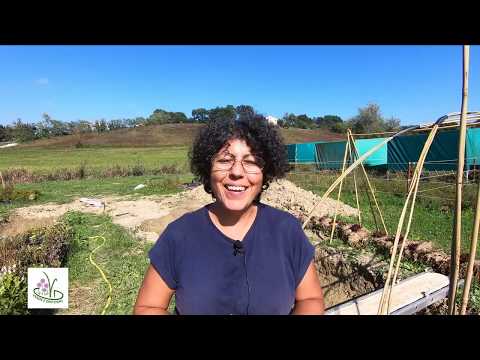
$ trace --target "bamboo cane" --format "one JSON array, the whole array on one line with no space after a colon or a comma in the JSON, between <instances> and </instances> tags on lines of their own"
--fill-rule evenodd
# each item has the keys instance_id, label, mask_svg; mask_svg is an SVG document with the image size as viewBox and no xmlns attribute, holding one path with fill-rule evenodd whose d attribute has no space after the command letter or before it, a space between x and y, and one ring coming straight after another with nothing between
<instances>
[{"instance_id":1,"label":"bamboo cane","mask_svg":"<svg viewBox=\"0 0 480 360\"><path fill-rule=\"evenodd\" d=\"M409 202L415 187L413 186L414 182L413 181L409 191L399 220L393 246L392 251L389 268L379 305L378 315L385 314L386 309L386 305L387 296L389 297L391 293L390 284L393 268L394 261L397 253L398 245L400 236ZM417 170L419 166L418 165L423 165L423 162L430 147L436 132L438 126L436 125L428 137L421 154L419 162L417 166ZM414 175L414 181L417 181L417 178L419 178L419 172L415 170Z\"/></svg>"},{"instance_id":2,"label":"bamboo cane","mask_svg":"<svg viewBox=\"0 0 480 360\"><path fill-rule=\"evenodd\" d=\"M329 242L331 243L333 239L333 236L335 231L337 214L338 212L338 207L341 195L343 182L343 178L340 183L339 188L337 199L337 203L335 205L335 209L334 216L332 224L332 228ZM346 164L347 156L349 152L350 146L349 142L347 141L345 146L345 150L344 155L342 167L342 174L344 173Z\"/></svg>"},{"instance_id":3,"label":"bamboo cane","mask_svg":"<svg viewBox=\"0 0 480 360\"><path fill-rule=\"evenodd\" d=\"M400 217L395 238L390 261L390 265L381 298L379 306L378 314L384 314L388 313L388 309L389 308L385 309L386 304L386 300L390 298L391 290L392 290L390 284L394 260L396 256L400 236L409 202L414 189L413 185L409 191ZM417 171L414 175L414 180L418 178ZM427 142L425 146L428 146L428 142Z\"/></svg>"},{"instance_id":4,"label":"bamboo cane","mask_svg":"<svg viewBox=\"0 0 480 360\"><path fill-rule=\"evenodd\" d=\"M362 161L361 166L362 170L365 176L365 178L373 198L375 205L380 217L384 230L385 234L388 235L388 233L382 214L381 210L379 206L375 195L374 190L370 182L366 171ZM347 132L349 132L352 143L353 149L355 154L358 156L359 154L350 131L348 128ZM372 213L374 213L373 209L372 208Z\"/></svg>"},{"instance_id":5,"label":"bamboo cane","mask_svg":"<svg viewBox=\"0 0 480 360\"><path fill-rule=\"evenodd\" d=\"M397 136L405 133L411 131L417 126L405 129L386 139L372 148L360 157L351 165L345 171L339 178L337 178L327 190L322 197L313 207L310 211L307 217L302 226L302 229L305 229L306 225L310 220L313 215L313 213L320 203L321 203L325 200L341 181L363 161Z\"/></svg>"},{"instance_id":6,"label":"bamboo cane","mask_svg":"<svg viewBox=\"0 0 480 360\"><path fill-rule=\"evenodd\" d=\"M473 273L474 264L476 255L477 246L478 234L480 223L480 181L479 186L477 192L477 199L473 231L472 236L470 248L470 254L465 281L463 292L461 308L460 314L465 315L468 302L471 284Z\"/></svg>"},{"instance_id":7,"label":"bamboo cane","mask_svg":"<svg viewBox=\"0 0 480 360\"><path fill-rule=\"evenodd\" d=\"M357 170L356 168L353 172L354 185L355 191L356 201L358 213L358 218L359 224L361 227L361 212L359 203L359 199L357 186L356 177ZM350 145L349 152L350 160L353 161L354 157L352 153L352 148ZM351 138L351 132L350 134L350 138L353 142L353 138Z\"/></svg>"},{"instance_id":8,"label":"bamboo cane","mask_svg":"<svg viewBox=\"0 0 480 360\"><path fill-rule=\"evenodd\" d=\"M427 149L424 154L424 155L419 157L419 160L415 169L416 176L412 178L412 182L415 187L411 204L409 218L407 226L402 244L399 255L396 271L395 271L393 283L395 283L398 272L400 261L406 242L406 240L409 234L411 222L412 220L415 203L422 171L425 160L429 149ZM435 126L432 130L431 135L432 140L427 147L430 147L434 137L436 134L439 126Z\"/></svg>"},{"instance_id":9,"label":"bamboo cane","mask_svg":"<svg viewBox=\"0 0 480 360\"><path fill-rule=\"evenodd\" d=\"M364 190L367 197L368 203L373 217L375 228L378 232L379 231L379 227L375 210L370 194L370 190L369 188L366 180L364 180L363 183ZM358 158L358 152L355 152L355 154ZM358 168L354 170L354 172L358 170ZM350 136L351 139L354 139L352 138L354 137ZM360 165L363 166L363 164Z\"/></svg>"},{"instance_id":10,"label":"bamboo cane","mask_svg":"<svg viewBox=\"0 0 480 360\"><path fill-rule=\"evenodd\" d=\"M462 186L464 165L465 151L466 123L466 116L468 101L468 86L469 64L469 45L463 45L463 81L462 100L461 115L459 137L458 159L456 192L456 208L454 224L454 230L452 242L450 270L450 283L448 301L448 310L450 315L455 315L455 298L457 290L457 284L458 280L461 245L461 224Z\"/></svg>"},{"instance_id":11,"label":"bamboo cane","mask_svg":"<svg viewBox=\"0 0 480 360\"><path fill-rule=\"evenodd\" d=\"M388 290L388 298L387 313L388 315L391 303L391 294L393 290L393 287L396 283L402 256L406 244L410 229L415 205L416 198L417 194L422 171L425 160L434 138L438 129L437 124L432 130L427 140L414 172L414 177L412 177L412 181L411 185L414 189L413 196L411 201L409 218L407 223L407 227L404 234L403 239L398 256L397 262L390 288Z\"/></svg>"}]
</instances>

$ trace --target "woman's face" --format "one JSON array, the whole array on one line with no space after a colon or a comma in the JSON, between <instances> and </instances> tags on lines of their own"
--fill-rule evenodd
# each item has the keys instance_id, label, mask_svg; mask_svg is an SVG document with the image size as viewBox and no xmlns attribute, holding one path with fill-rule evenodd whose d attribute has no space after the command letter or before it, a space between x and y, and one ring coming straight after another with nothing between
<instances>
[{"instance_id":1,"label":"woman's face","mask_svg":"<svg viewBox=\"0 0 480 360\"><path fill-rule=\"evenodd\" d=\"M210 178L211 184L211 188L217 201L221 203L225 209L233 211L240 211L245 210L249 207L260 192L263 181L262 165L261 160L252 155L250 148L244 140L234 139L228 142L213 158Z\"/></svg>"}]
</instances>

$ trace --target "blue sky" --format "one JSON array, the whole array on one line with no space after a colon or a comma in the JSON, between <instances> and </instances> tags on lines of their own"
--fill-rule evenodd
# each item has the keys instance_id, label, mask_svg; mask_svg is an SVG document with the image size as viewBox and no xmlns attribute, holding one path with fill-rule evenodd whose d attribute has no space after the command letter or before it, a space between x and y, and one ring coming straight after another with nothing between
<instances>
[{"instance_id":1,"label":"blue sky","mask_svg":"<svg viewBox=\"0 0 480 360\"><path fill-rule=\"evenodd\" d=\"M0 123L7 124L19 118L28 122L40 122L42 113L47 112L52 118L64 121L106 119L148 116L157 108L183 112L189 117L193 108L248 104L265 115L280 117L287 112L317 116L329 114L338 115L345 120L357 114L359 108L373 102L379 104L384 117L398 117L404 125L432 121L449 112L460 111L462 79L462 46L399 46L262 46L100 46L0 46ZM470 46L469 110L480 110L480 46Z\"/></svg>"}]
</instances>

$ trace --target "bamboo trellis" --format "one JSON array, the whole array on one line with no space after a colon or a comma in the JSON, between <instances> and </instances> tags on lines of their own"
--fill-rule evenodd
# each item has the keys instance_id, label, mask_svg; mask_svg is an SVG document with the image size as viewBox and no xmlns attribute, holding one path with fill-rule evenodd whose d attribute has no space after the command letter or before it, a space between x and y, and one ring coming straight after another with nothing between
<instances>
[{"instance_id":1,"label":"bamboo trellis","mask_svg":"<svg viewBox=\"0 0 480 360\"><path fill-rule=\"evenodd\" d=\"M475 123L467 123L467 118L471 113L474 120L478 123L480 112L467 113L468 92L469 45L464 45L463 50L463 78L462 105L460 119L446 121L450 116L443 117L433 124L412 127L394 134L375 146L360 157L355 147L354 136L362 134L352 134L350 130L347 131L347 141L342 169L342 173L327 190L317 204L312 208L302 226L304 229L310 220L314 211L321 202L326 199L335 188L340 185L337 199L340 199L342 185L345 177L361 165L368 182L368 178L362 162L396 137L404 133L412 131L430 131L418 160L412 180L409 186L408 193L398 224L391 255L389 268L379 305L378 314L389 314L392 291L397 279L402 256L410 229L422 170L429 150L440 127L444 122L449 125L440 128L460 127L459 136L459 151L457 168L456 207L452 245L449 292L449 314L455 314L455 297L457 289L459 268L461 237L461 213L463 172L465 160L465 149L466 127ZM479 184L473 232L471 237L470 254L461 306L461 314L465 314L468 301L480 224L480 186ZM397 252L407 210L410 206L410 210L407 225L397 257ZM352 152L358 157L346 170L347 151L352 159ZM360 212L355 174L354 176L355 188L358 209ZM335 214L331 235L331 239L334 231L337 210ZM382 216L378 203L374 200L380 215ZM381 217L383 226L387 231L382 217ZM455 125L449 124L456 121ZM374 193L369 183L370 190Z\"/></svg>"}]
</instances>

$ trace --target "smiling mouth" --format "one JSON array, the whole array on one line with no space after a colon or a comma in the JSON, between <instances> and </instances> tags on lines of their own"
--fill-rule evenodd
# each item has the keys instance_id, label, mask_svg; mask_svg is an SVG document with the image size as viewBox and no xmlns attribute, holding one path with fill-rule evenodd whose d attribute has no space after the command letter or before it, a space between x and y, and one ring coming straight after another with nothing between
<instances>
[{"instance_id":1,"label":"smiling mouth","mask_svg":"<svg viewBox=\"0 0 480 360\"><path fill-rule=\"evenodd\" d=\"M244 186L239 186L229 185L227 184L223 186L228 190L234 192L238 192L240 193L245 191L249 188Z\"/></svg>"}]
</instances>

